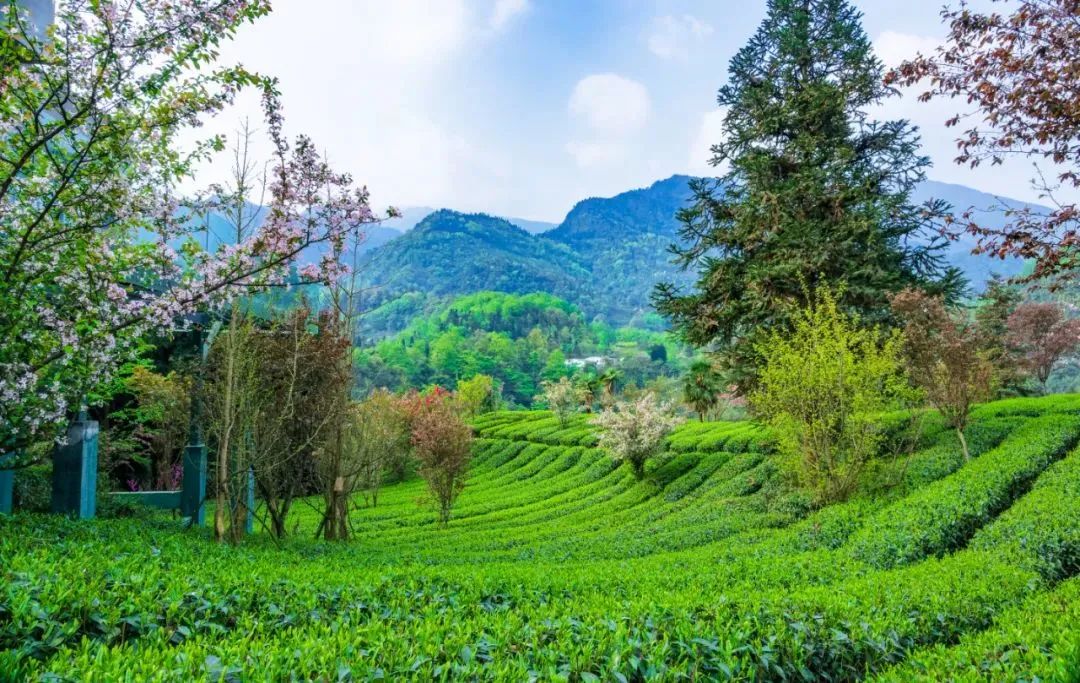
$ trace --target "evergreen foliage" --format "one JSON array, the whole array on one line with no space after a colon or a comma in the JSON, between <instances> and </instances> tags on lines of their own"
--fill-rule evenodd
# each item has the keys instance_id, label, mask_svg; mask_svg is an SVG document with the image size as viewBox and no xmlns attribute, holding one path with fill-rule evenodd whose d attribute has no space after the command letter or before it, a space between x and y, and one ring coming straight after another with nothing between
<instances>
[{"instance_id":1,"label":"evergreen foliage","mask_svg":"<svg viewBox=\"0 0 1080 683\"><path fill-rule=\"evenodd\" d=\"M725 108L724 139L713 147L712 165L727 168L723 178L693 180L694 203L680 212L682 243L671 246L679 264L698 273L695 289L687 294L670 283L660 284L653 295L658 307L691 343L712 346L744 390L752 385L759 363L753 348L766 330L788 328L804 283L847 283L838 305L859 315L868 324L890 323L888 295L909 286L953 297L962 289L958 273L943 266L940 242L929 237L928 227L947 208L939 201L918 208L909 199L930 161L919 154L916 130L904 120L873 122L866 111L892 94L883 84L883 69L861 27L859 12L845 0L770 0L767 17L753 38L731 61L729 83L719 90L718 103Z\"/></svg>"}]
</instances>

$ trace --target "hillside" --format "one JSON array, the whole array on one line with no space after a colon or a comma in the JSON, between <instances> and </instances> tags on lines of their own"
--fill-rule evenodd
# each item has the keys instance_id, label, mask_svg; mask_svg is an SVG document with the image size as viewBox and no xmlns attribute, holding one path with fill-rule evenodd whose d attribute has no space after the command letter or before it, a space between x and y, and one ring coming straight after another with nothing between
<instances>
[{"instance_id":1,"label":"hillside","mask_svg":"<svg viewBox=\"0 0 1080 683\"><path fill-rule=\"evenodd\" d=\"M295 535L282 549L263 536L240 551L213 543L168 516L78 523L56 516L0 517L0 670L67 680L151 679L162 680L285 678L296 672L337 675L335 680L752 680L1076 680L1080 613L1080 417L1080 396L1003 401L978 407L968 434L975 457L965 465L946 429L932 424L907 463L882 458L859 498L812 513L778 488L768 435L746 423L688 423L670 438L671 456L640 481L593 446L597 437L581 417L563 429L544 412L493 413L478 419L474 465L450 525L439 529L432 510L416 505L424 485L416 479L384 489L378 506L359 510L353 544L331 545L308 541L316 516L302 505Z\"/></svg>"},{"instance_id":2,"label":"hillside","mask_svg":"<svg viewBox=\"0 0 1080 683\"><path fill-rule=\"evenodd\" d=\"M375 388L403 390L437 384L448 388L479 373L493 377L500 384L502 399L513 405L529 406L540 391L542 382L572 375L575 371L566 363L569 358L603 357L603 362L619 372L621 386L643 386L658 377L676 377L686 368L688 353L665 333L616 328L601 322L587 323L579 308L547 293L516 295L499 292L482 292L463 296L429 311L411 309L410 323L401 332L355 353L355 371L361 394ZM404 296L380 310L391 315L390 309L413 302L414 297Z\"/></svg>"},{"instance_id":3,"label":"hillside","mask_svg":"<svg viewBox=\"0 0 1080 683\"><path fill-rule=\"evenodd\" d=\"M588 272L574 253L563 245L535 237L505 220L481 214L463 214L441 209L426 217L414 228L382 248L371 251L361 270L367 286L378 287L377 300L386 301L408 292L417 291L434 296L492 290L514 293L545 292L577 301Z\"/></svg>"},{"instance_id":4,"label":"hillside","mask_svg":"<svg viewBox=\"0 0 1080 683\"><path fill-rule=\"evenodd\" d=\"M562 223L539 236L507 230L514 221L442 210L430 213L403 237L374 252L366 268L368 284L380 287L380 304L408 292L442 295L469 293L484 290L515 292L542 291L570 299L590 317L598 316L614 324L639 323L651 313L650 296L655 284L665 280L687 285L694 276L673 266L667 247L678 239L676 212L687 204L689 176L676 176L608 198L588 198L575 205ZM975 240L966 237L948 245L947 260L968 275L973 291L980 292L993 272L1009 277L1022 271L1024 262L970 254ZM1001 204L999 198L964 187L929 181L920 186L912 200L920 203L932 198L944 199L959 213L973 207L986 210ZM988 226L1001 226L1006 219L1002 211L981 211L978 215ZM447 239L447 233L467 232L467 238ZM1004 199L1007 206L1020 207L1022 203Z\"/></svg>"},{"instance_id":5,"label":"hillside","mask_svg":"<svg viewBox=\"0 0 1080 683\"><path fill-rule=\"evenodd\" d=\"M415 227L431 214L437 211L430 207L406 207L399 209L400 216L383 221L382 225L403 233L408 231ZM532 234L539 234L551 230L557 224L541 221L511 217L504 217L507 221Z\"/></svg>"}]
</instances>

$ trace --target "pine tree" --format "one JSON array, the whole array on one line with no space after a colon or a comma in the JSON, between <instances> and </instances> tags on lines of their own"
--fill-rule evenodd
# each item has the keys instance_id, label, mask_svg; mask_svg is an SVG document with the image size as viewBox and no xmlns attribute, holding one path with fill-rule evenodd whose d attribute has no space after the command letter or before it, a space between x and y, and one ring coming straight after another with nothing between
<instances>
[{"instance_id":1,"label":"pine tree","mask_svg":"<svg viewBox=\"0 0 1080 683\"><path fill-rule=\"evenodd\" d=\"M913 187L924 179L929 160L919 154L917 131L905 121L871 121L866 110L895 93L883 83L883 68L860 25L861 14L844 0L769 0L768 15L753 38L730 62L730 82L719 90L718 104L726 109L723 141L712 147L712 166L728 166L724 177L692 181L693 201L679 213L681 244L671 246L677 263L699 274L693 291L683 292L668 282L657 286L653 301L688 342L715 350L722 366L744 392L752 386L759 362L754 345L771 330L789 328L793 313L820 282L843 285L840 307L869 325L892 323L888 295L912 287L953 299L964 289L958 272L944 267L940 250L944 245L933 227L949 208L942 201L916 207L909 199Z\"/></svg>"}]
</instances>

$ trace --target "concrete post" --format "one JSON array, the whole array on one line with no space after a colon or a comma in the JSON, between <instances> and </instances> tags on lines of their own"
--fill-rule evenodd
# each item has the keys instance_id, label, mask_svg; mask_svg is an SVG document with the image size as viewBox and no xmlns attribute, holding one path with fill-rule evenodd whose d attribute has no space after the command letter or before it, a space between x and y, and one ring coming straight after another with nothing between
<instances>
[{"instance_id":1,"label":"concrete post","mask_svg":"<svg viewBox=\"0 0 1080 683\"><path fill-rule=\"evenodd\" d=\"M205 505L207 474L207 449L200 439L200 443L193 443L185 448L183 459L183 474L180 509L182 517L187 517L191 526L202 526L205 521Z\"/></svg>"},{"instance_id":2,"label":"concrete post","mask_svg":"<svg viewBox=\"0 0 1080 683\"><path fill-rule=\"evenodd\" d=\"M205 522L205 505L207 478L207 450L202 422L204 413L202 404L203 372L213 338L221 327L220 322L215 322L207 334L202 331L208 319L204 314L195 321L198 335L202 365L197 372L193 388L189 432L189 443L184 452L183 461L183 474L181 498L181 515L189 520L189 526L202 526Z\"/></svg>"}]
</instances>

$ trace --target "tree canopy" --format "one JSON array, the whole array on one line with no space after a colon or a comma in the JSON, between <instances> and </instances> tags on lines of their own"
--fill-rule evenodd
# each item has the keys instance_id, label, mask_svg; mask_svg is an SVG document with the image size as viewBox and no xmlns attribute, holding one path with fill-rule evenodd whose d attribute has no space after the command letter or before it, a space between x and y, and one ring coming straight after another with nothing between
<instances>
[{"instance_id":1,"label":"tree canopy","mask_svg":"<svg viewBox=\"0 0 1080 683\"><path fill-rule=\"evenodd\" d=\"M665 282L653 294L658 308L691 343L716 349L724 367L744 390L751 385L759 363L753 347L765 330L787 327L807 285L814 289L818 282L845 283L839 305L870 325L890 321L888 294L912 287L953 298L962 289L958 272L943 267L940 242L929 229L947 208L940 201L917 207L909 199L930 161L919 153L916 131L907 121L872 121L866 110L894 93L883 84L883 68L861 26L859 12L844 0L770 0L767 17L754 36L731 60L729 83L719 90L718 104L726 110L722 140L712 147L712 165L727 169L722 177L692 181L693 200L680 214L682 243L671 248L680 266L697 271L698 280L690 293Z\"/></svg>"}]
</instances>

